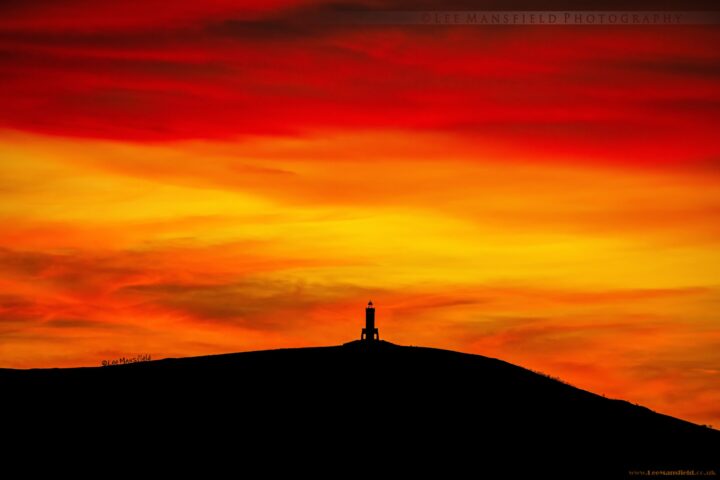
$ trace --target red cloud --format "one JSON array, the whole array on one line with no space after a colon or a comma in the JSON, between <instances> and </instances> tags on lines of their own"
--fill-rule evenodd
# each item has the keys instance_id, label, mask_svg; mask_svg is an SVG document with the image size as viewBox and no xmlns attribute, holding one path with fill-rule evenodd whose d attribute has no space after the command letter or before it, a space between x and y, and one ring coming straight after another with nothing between
<instances>
[{"instance_id":1,"label":"red cloud","mask_svg":"<svg viewBox=\"0 0 720 480\"><path fill-rule=\"evenodd\" d=\"M176 2L171 8L156 8L155 2L126 2L125 15L115 11L119 6L89 8L89 2L64 2L12 7L0 25L0 126L63 135L143 140L162 140L192 138L230 138L251 134L301 133L322 130L401 128L450 131L482 141L498 143L530 157L580 157L632 163L705 163L717 157L720 99L717 45L720 33L704 27L676 27L669 43L666 29L629 27L593 28L384 27L312 24L313 15L333 8L322 4L309 7L281 2L283 8L259 12L254 7L239 13L230 2L213 2L201 9L192 2ZM130 19L162 25L156 29L137 29ZM111 29L104 29L103 21L114 22ZM81 28L82 20L95 28ZM46 19L36 25L28 19Z\"/></svg>"}]
</instances>

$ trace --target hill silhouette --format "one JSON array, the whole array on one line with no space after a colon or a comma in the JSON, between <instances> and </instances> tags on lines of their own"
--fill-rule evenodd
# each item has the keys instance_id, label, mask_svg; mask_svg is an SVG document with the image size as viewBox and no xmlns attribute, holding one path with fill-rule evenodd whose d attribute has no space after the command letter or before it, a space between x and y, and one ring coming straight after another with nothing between
<instances>
[{"instance_id":1,"label":"hill silhouette","mask_svg":"<svg viewBox=\"0 0 720 480\"><path fill-rule=\"evenodd\" d=\"M720 456L720 432L657 413L624 401L608 399L496 359L438 349L399 346L386 342L352 342L341 346L263 351L163 360L109 367L23 370L0 369L0 391L19 416L25 414L47 427L79 429L100 443L153 432L165 442L184 444L195 458L220 448L230 450L241 465L264 458L266 468L282 466L291 457L293 468L317 469L333 460L349 471L371 471L381 464L384 472L420 473L434 471L478 478L530 478L551 473L552 478L623 478L635 470L717 469ZM485 477L481 472L506 472Z\"/></svg>"}]
</instances>

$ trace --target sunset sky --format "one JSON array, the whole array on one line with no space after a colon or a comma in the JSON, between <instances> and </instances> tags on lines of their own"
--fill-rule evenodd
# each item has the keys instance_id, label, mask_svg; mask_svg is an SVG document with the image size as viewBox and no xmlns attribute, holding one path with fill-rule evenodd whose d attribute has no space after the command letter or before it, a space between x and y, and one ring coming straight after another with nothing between
<instances>
[{"instance_id":1,"label":"sunset sky","mask_svg":"<svg viewBox=\"0 0 720 480\"><path fill-rule=\"evenodd\" d=\"M720 31L719 26L501 26L355 25L318 21L340 5L319 0L179 1L9 0L0 7L0 367L96 366L103 360L148 353L156 358L275 348L339 344L359 337L366 301L375 301L381 337L396 343L440 347L491 356L556 376L577 386L700 423L720 425ZM448 2L355 1L372 9L406 10L411 5L448 9Z\"/></svg>"}]
</instances>

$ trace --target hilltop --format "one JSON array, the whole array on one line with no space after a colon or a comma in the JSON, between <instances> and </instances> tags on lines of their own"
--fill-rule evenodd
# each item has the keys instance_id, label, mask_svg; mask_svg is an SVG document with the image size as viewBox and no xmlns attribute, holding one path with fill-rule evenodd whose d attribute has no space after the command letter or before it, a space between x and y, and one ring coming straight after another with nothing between
<instances>
[{"instance_id":1,"label":"hilltop","mask_svg":"<svg viewBox=\"0 0 720 480\"><path fill-rule=\"evenodd\" d=\"M399 346L384 342L353 342L342 346L261 351L163 360L109 367L60 369L0 370L0 385L6 400L15 401L21 411L43 399L45 406L34 413L52 423L61 415L76 428L109 429L126 434L128 425L141 426L150 422L157 428L174 431L190 442L228 434L248 452L298 455L306 459L331 455L333 459L361 463L368 455L401 469L477 471L510 467L518 474L551 470L556 477L577 475L577 468L590 469L576 478L607 474L604 478L624 477L633 469L716 469L720 450L720 432L661 414L627 402L605 398L497 359L438 349Z\"/></svg>"}]
</instances>

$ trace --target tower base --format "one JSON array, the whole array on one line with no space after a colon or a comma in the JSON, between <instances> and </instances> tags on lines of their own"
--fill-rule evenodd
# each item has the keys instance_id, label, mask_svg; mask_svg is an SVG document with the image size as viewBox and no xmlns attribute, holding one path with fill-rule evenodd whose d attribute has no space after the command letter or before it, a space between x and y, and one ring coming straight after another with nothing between
<instances>
[{"instance_id":1,"label":"tower base","mask_svg":"<svg viewBox=\"0 0 720 480\"><path fill-rule=\"evenodd\" d=\"M368 341L380 340L378 328L373 328L370 332L368 328L363 328L361 334L361 340Z\"/></svg>"}]
</instances>

